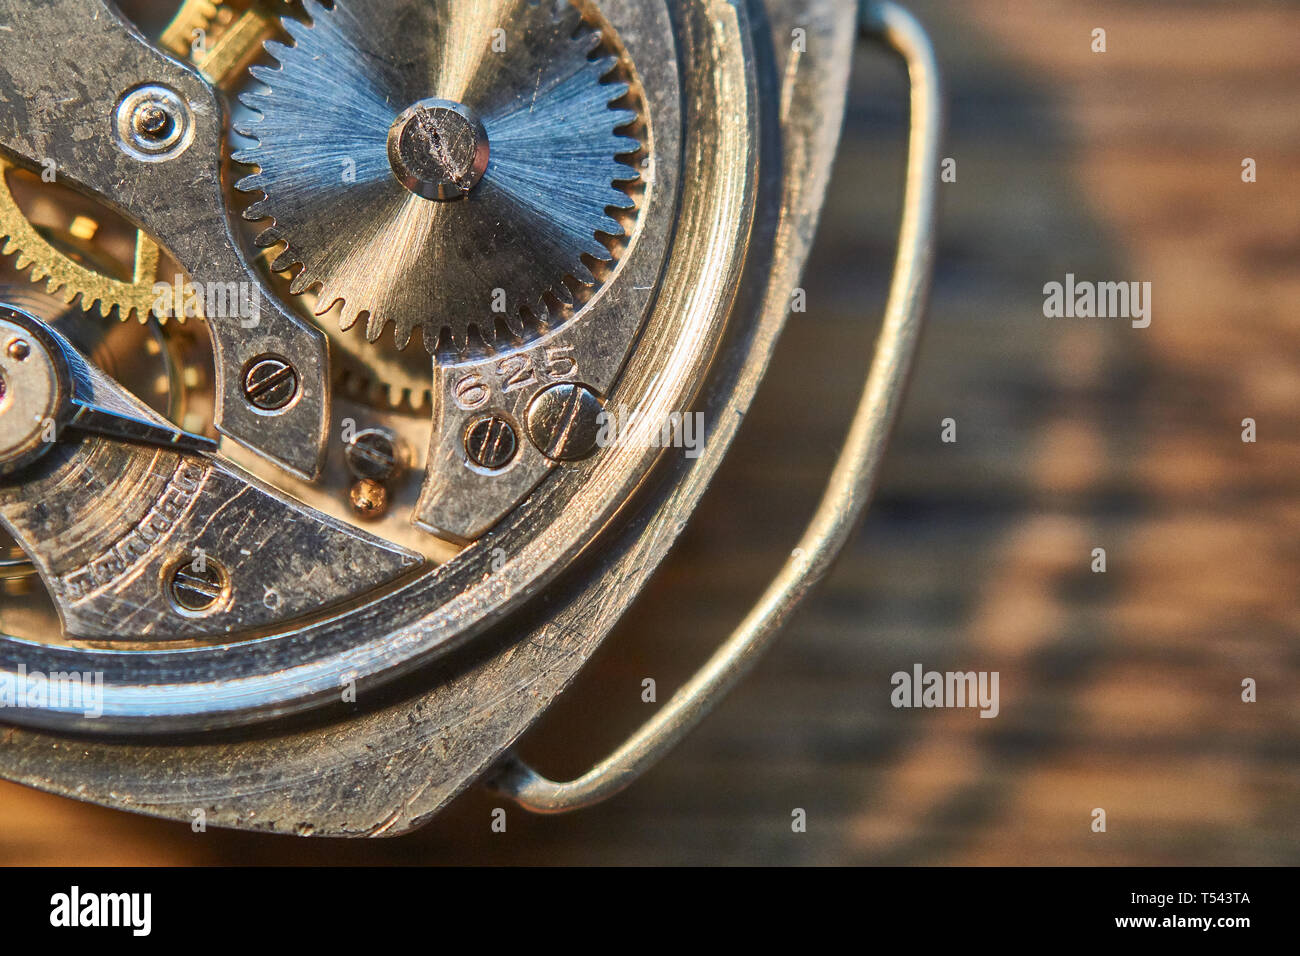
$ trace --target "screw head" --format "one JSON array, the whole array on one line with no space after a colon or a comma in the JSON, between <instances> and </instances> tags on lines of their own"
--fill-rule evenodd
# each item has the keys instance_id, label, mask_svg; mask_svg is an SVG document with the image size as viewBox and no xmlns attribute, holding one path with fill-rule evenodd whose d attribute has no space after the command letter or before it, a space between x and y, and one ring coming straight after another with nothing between
<instances>
[{"instance_id":1,"label":"screw head","mask_svg":"<svg viewBox=\"0 0 1300 956\"><path fill-rule=\"evenodd\" d=\"M9 357L16 361L21 362L26 360L29 356L31 352L30 344L26 341L20 338L16 338L10 341L7 350Z\"/></svg>"},{"instance_id":2,"label":"screw head","mask_svg":"<svg viewBox=\"0 0 1300 956\"><path fill-rule=\"evenodd\" d=\"M528 432L531 440L543 454L555 461L575 461L590 457L597 449L600 430L600 416L603 406L599 395L589 387L576 383L560 383L544 390L535 397L528 411Z\"/></svg>"},{"instance_id":3,"label":"screw head","mask_svg":"<svg viewBox=\"0 0 1300 956\"><path fill-rule=\"evenodd\" d=\"M172 159L185 151L192 141L193 125L190 108L179 94L164 86L149 84L129 91L120 99L115 116L115 128L119 146L132 157L143 162L160 162Z\"/></svg>"},{"instance_id":4,"label":"screw head","mask_svg":"<svg viewBox=\"0 0 1300 956\"><path fill-rule=\"evenodd\" d=\"M267 355L253 360L247 367L244 377L243 389L245 397L250 404L263 411L278 411L288 406L298 394L298 376L293 367L281 358Z\"/></svg>"},{"instance_id":5,"label":"screw head","mask_svg":"<svg viewBox=\"0 0 1300 956\"><path fill-rule=\"evenodd\" d=\"M370 520L380 517L386 512L389 502L388 492L384 485L377 481L363 478L352 486L349 496L351 505L355 513L363 519Z\"/></svg>"},{"instance_id":6,"label":"screw head","mask_svg":"<svg viewBox=\"0 0 1300 956\"><path fill-rule=\"evenodd\" d=\"M175 123L168 112L155 102L145 102L133 113L133 121L136 130L139 134L157 139L164 138Z\"/></svg>"},{"instance_id":7,"label":"screw head","mask_svg":"<svg viewBox=\"0 0 1300 956\"><path fill-rule=\"evenodd\" d=\"M224 599L229 589L229 580L224 568L211 557L204 556L201 560L197 559L184 563L173 571L169 584L169 595L173 604L184 613L201 614L214 610Z\"/></svg>"},{"instance_id":8,"label":"screw head","mask_svg":"<svg viewBox=\"0 0 1300 956\"><path fill-rule=\"evenodd\" d=\"M483 468L494 471L502 469L514 459L518 450L518 440L514 427L504 419L498 416L485 416L472 423L467 430L465 438L466 452L471 461Z\"/></svg>"},{"instance_id":9,"label":"screw head","mask_svg":"<svg viewBox=\"0 0 1300 956\"><path fill-rule=\"evenodd\" d=\"M462 198L480 181L488 166L490 150L487 134L481 119L468 107L454 101L432 98L419 101L400 114L389 129L388 154L394 176L411 192L430 200L452 200Z\"/></svg>"},{"instance_id":10,"label":"screw head","mask_svg":"<svg viewBox=\"0 0 1300 956\"><path fill-rule=\"evenodd\" d=\"M399 478L406 468L407 458L404 445L394 432L386 428L373 427L365 429L357 433L344 451L347 465L354 478L381 482L388 482Z\"/></svg>"}]
</instances>

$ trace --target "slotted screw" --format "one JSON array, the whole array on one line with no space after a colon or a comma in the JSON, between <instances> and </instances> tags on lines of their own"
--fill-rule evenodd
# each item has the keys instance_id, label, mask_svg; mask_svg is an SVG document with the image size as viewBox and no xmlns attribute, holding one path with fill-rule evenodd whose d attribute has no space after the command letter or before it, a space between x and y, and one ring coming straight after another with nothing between
<instances>
[{"instance_id":1,"label":"slotted screw","mask_svg":"<svg viewBox=\"0 0 1300 956\"><path fill-rule=\"evenodd\" d=\"M222 600L227 588L227 578L223 568L211 558L205 556L202 561L195 560L178 567L173 573L170 584L171 599L176 606L190 613L201 613L211 610Z\"/></svg>"},{"instance_id":2,"label":"slotted screw","mask_svg":"<svg viewBox=\"0 0 1300 956\"><path fill-rule=\"evenodd\" d=\"M501 470L513 460L518 450L518 440L514 427L500 416L489 416L478 419L467 431L465 441L466 451L470 459L481 467L490 470Z\"/></svg>"},{"instance_id":3,"label":"slotted screw","mask_svg":"<svg viewBox=\"0 0 1300 956\"><path fill-rule=\"evenodd\" d=\"M283 360L273 356L262 356L249 364L244 379L244 394L247 400L259 410L273 411L285 408L298 393L298 376L293 367Z\"/></svg>"}]
</instances>

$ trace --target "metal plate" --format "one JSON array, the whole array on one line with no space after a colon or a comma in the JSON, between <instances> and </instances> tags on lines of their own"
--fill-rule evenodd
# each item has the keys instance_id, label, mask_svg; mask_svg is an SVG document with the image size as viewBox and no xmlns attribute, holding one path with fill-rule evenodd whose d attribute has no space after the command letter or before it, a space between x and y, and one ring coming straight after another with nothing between
<instances>
[{"instance_id":1,"label":"metal plate","mask_svg":"<svg viewBox=\"0 0 1300 956\"><path fill-rule=\"evenodd\" d=\"M189 739L186 743L88 741L15 728L0 750L5 775L30 785L128 809L181 819L202 807L213 825L328 835L391 835L419 824L488 767L550 704L608 632L670 547L718 466L767 365L811 239L838 136L853 35L854 4L811 0L768 12L755 3L747 11L722 2L675 3L672 10L682 42L687 101L752 117L730 146L763 163L761 184L720 183L717 144L697 126L687 125L687 237L703 241L701 220L689 214L704 187L742 209L758 203L744 276L733 271L684 288L672 311L657 308L651 328L675 327L671 312L697 294L726 309L739 293L730 333L696 407L704 411L711 432L700 458L670 456L628 509L620 528L544 595L454 655L398 685L360 695L360 710L295 726ZM807 28L810 55L794 62L784 55L789 45L770 43L797 24ZM566 485L557 482L540 487L535 506L563 511L572 504ZM646 384L658 371L640 351L625 376L629 392Z\"/></svg>"},{"instance_id":2,"label":"metal plate","mask_svg":"<svg viewBox=\"0 0 1300 956\"><path fill-rule=\"evenodd\" d=\"M658 448L611 447L588 461L554 472L539 491L566 503L561 507L528 504L447 563L347 612L277 633L256 636L255 652L234 653L230 643L133 654L88 647L50 647L34 662L30 645L0 639L0 677L25 669L103 674L104 713L89 722L75 707L15 712L13 722L78 729L90 733L182 731L240 725L307 710L339 699L340 687L355 682L366 693L452 650L538 592L590 543L657 462ZM743 91L748 62L738 46L727 63L738 75L710 74L733 85L716 90L712 100L692 101L689 123L706 130L692 164L700 175L681 196L683 219L709 221L710 232L677 230L671 266L661 285L641 340L640 354L652 357L641 382L625 383L626 403L652 422L688 406L717 348L746 251L755 196L756 152L749 147L757 114L747 108L732 113L733 91ZM611 0L601 8L629 50L639 50L647 65L639 72L652 115L656 97L681 97L672 56L653 56L654 45L673 42L674 26L666 4ZM655 133L665 157L680 155L680 130L668 126Z\"/></svg>"}]
</instances>

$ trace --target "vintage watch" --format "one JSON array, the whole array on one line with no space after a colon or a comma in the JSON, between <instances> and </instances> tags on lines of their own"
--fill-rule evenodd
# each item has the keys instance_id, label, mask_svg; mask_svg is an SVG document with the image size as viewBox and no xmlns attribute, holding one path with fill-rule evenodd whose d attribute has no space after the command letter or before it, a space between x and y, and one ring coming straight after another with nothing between
<instances>
[{"instance_id":1,"label":"vintage watch","mask_svg":"<svg viewBox=\"0 0 1300 956\"><path fill-rule=\"evenodd\" d=\"M937 67L924 31L897 5L836 0L223 0L0 0L0 725L0 774L13 781L120 809L226 827L317 835L394 835L419 825L476 780L541 813L581 807L613 793L665 753L743 675L836 555L868 500L918 338L929 274L941 127ZM901 53L912 78L912 131L895 281L859 407L815 519L766 593L713 658L610 757L573 782L547 780L510 749L574 677L670 550L723 458L773 354L813 236L838 140L854 43L863 34Z\"/></svg>"}]
</instances>

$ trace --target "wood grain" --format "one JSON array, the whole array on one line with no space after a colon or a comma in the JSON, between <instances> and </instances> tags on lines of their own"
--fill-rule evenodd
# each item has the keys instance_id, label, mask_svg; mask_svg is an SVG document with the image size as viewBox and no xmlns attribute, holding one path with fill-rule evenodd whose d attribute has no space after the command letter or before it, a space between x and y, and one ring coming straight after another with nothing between
<instances>
[{"instance_id":1,"label":"wood grain","mask_svg":"<svg viewBox=\"0 0 1300 956\"><path fill-rule=\"evenodd\" d=\"M604 806L572 817L539 819L511 810L506 834L489 832L492 797L474 790L418 835L390 841L340 844L207 832L121 815L8 786L0 787L0 861L38 863L322 863L326 862L1294 864L1300 860L1300 694L1296 582L1300 572L1300 97L1300 8L1273 2L915 2L936 34L953 96L949 154L958 160L958 183L949 185L931 328L876 507L831 580L770 657L691 739L638 785ZM523 747L550 774L578 773L647 713L639 682L654 676L663 701L761 590L810 513L842 432L886 291L902 169L903 83L887 59L864 51L825 223L807 280L809 312L793 316L777 362L733 454L688 534L621 629ZM888 675L917 661L929 668L999 670L1002 713L893 710ZM1122 320L1043 318L1042 285L1065 276L1153 283L1152 326L1135 330ZM1240 702L1242 677L1258 680L1259 703ZM940 419L958 420L958 442L939 442ZM1092 548L1107 549L1107 574L1089 572ZM1242 418L1258 420L1259 442L1240 442ZM1241 183L1240 161L1257 159L1259 182ZM1108 810L1108 832L1090 832L1092 808ZM1107 29L1108 52L1090 52L1092 28ZM791 809L807 810L808 833L791 832Z\"/></svg>"}]
</instances>

